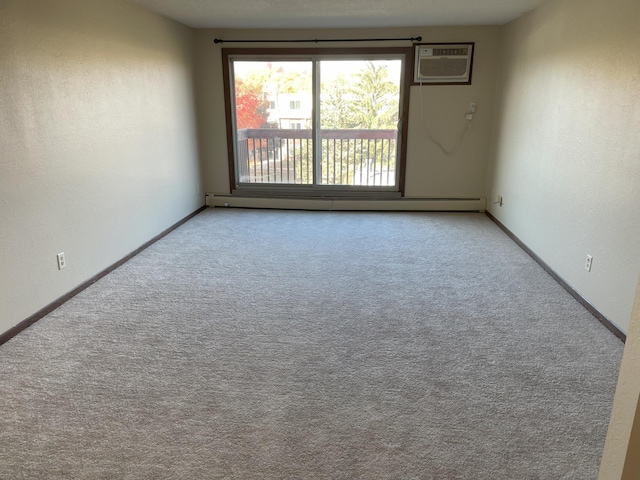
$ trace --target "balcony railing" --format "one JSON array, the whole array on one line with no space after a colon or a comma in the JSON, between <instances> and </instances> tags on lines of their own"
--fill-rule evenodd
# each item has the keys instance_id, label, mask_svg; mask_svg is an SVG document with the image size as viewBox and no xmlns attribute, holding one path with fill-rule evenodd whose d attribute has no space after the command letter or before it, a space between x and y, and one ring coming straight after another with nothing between
<instances>
[{"instance_id":1,"label":"balcony railing","mask_svg":"<svg viewBox=\"0 0 640 480\"><path fill-rule=\"evenodd\" d=\"M346 130L321 130L320 167L317 173L318 183L326 185L395 186L396 182L396 152L397 130ZM257 183L310 185L314 183L313 139L311 130L291 129L242 129L237 132L238 152L237 158L240 183Z\"/></svg>"}]
</instances>

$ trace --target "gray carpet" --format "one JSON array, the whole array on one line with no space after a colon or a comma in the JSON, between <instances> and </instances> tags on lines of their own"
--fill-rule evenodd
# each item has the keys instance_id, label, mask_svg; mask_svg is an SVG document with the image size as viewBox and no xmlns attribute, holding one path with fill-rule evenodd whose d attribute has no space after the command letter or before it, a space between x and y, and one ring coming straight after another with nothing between
<instances>
[{"instance_id":1,"label":"gray carpet","mask_svg":"<svg viewBox=\"0 0 640 480\"><path fill-rule=\"evenodd\" d=\"M518 479L595 479L605 438L623 344L591 316L483 214L297 212L208 209L29 328L0 347L0 479Z\"/></svg>"}]
</instances>

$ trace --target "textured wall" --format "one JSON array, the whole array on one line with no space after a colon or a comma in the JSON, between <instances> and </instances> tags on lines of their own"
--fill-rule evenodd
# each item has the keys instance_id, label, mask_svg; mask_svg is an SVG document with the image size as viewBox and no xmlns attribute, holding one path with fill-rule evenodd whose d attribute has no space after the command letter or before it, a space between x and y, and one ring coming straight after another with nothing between
<instances>
[{"instance_id":1,"label":"textured wall","mask_svg":"<svg viewBox=\"0 0 640 480\"><path fill-rule=\"evenodd\" d=\"M505 27L503 61L499 79L493 162L490 166L488 191L504 196L504 206L492 205L489 210L590 302L626 332L628 325L636 281L640 268L640 137L638 130L640 123L640 3L636 0L560 0L550 2ZM584 267L587 253L593 256L592 270L588 273Z\"/></svg>"},{"instance_id":2,"label":"textured wall","mask_svg":"<svg viewBox=\"0 0 640 480\"><path fill-rule=\"evenodd\" d=\"M221 45L214 45L213 38L234 39L347 38L394 38L422 36L424 42L476 42L472 86L422 86L425 121L436 138L450 149L455 146L466 124L465 115L472 101L477 103L478 111L472 127L468 132L463 145L454 155L444 156L427 137L422 122L420 90L418 86L412 87L408 136L406 196L428 198L475 198L485 196L487 163L488 159L494 95L499 27L463 27L431 28L420 27L397 29L315 30L199 30L197 34L198 69L198 95L200 107L200 131L205 185L208 191L218 194L229 193L228 166L225 123L223 81L221 62ZM330 44L329 47L344 46L355 47L410 46L410 42L388 43L359 43ZM279 48L293 46L290 44L258 44ZM245 44L224 44L235 49ZM312 47L316 44L299 44L294 46ZM247 44L254 49L257 44Z\"/></svg>"},{"instance_id":3,"label":"textured wall","mask_svg":"<svg viewBox=\"0 0 640 480\"><path fill-rule=\"evenodd\" d=\"M199 175L194 109L192 64L193 34L191 30L121 0L11 0L0 3L0 256L0 333L11 327L130 252L204 203L196 191ZM68 267L58 272L55 254L65 251Z\"/></svg>"}]
</instances>

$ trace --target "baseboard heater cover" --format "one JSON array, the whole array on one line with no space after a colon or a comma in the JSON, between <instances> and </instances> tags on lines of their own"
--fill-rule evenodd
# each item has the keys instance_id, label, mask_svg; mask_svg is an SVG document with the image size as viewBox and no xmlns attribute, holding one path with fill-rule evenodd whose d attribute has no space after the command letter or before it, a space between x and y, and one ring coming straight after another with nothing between
<instances>
[{"instance_id":1,"label":"baseboard heater cover","mask_svg":"<svg viewBox=\"0 0 640 480\"><path fill-rule=\"evenodd\" d=\"M219 195L209 194L209 205L215 207L283 209L342 211L468 211L485 212L486 198L409 198L374 200L370 199L332 198L290 198Z\"/></svg>"}]
</instances>

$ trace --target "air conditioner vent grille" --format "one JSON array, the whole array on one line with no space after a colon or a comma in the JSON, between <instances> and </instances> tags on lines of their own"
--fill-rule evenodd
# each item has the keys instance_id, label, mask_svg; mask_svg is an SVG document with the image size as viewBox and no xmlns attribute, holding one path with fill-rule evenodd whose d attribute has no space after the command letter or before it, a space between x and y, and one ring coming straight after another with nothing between
<instances>
[{"instance_id":1,"label":"air conditioner vent grille","mask_svg":"<svg viewBox=\"0 0 640 480\"><path fill-rule=\"evenodd\" d=\"M467 59L465 58L460 59L452 58L448 58L446 59L441 59L436 62L430 62L426 61L420 62L420 77L448 77L465 75L467 68Z\"/></svg>"}]
</instances>

